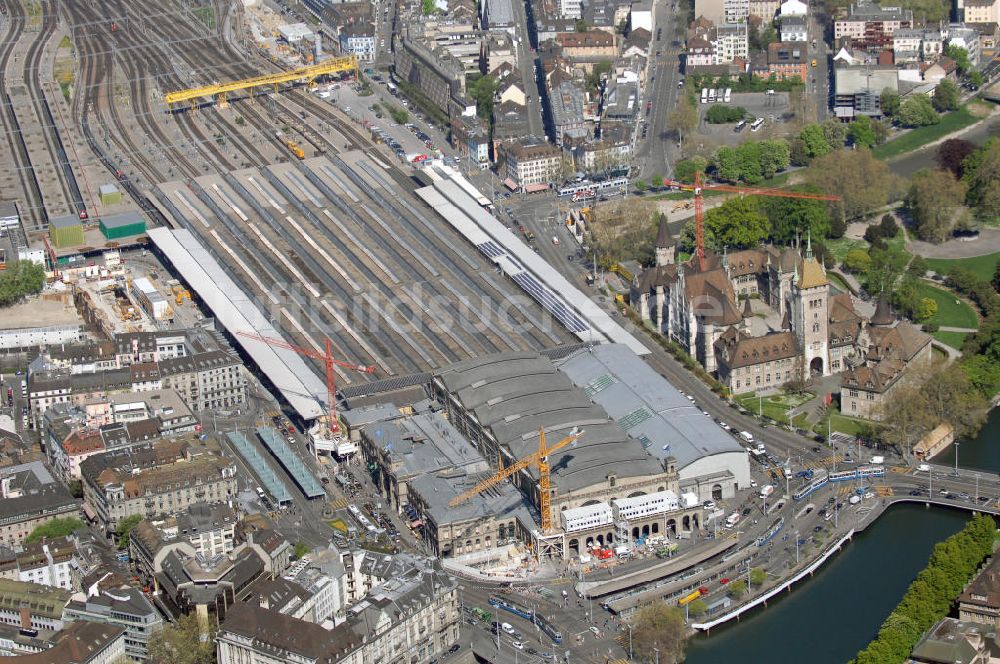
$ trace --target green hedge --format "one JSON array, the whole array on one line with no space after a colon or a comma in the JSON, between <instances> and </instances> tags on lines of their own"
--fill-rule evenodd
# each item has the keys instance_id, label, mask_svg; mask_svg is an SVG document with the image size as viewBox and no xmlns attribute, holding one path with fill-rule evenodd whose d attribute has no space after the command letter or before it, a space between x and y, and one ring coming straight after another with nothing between
<instances>
[{"instance_id":1,"label":"green hedge","mask_svg":"<svg viewBox=\"0 0 1000 664\"><path fill-rule=\"evenodd\" d=\"M927 567L920 572L897 607L886 619L874 640L852 660L853 664L888 664L906 661L915 645L926 631L949 613L951 605L986 557L992 553L997 526L991 516L979 514L973 517L963 530L935 546Z\"/></svg>"}]
</instances>

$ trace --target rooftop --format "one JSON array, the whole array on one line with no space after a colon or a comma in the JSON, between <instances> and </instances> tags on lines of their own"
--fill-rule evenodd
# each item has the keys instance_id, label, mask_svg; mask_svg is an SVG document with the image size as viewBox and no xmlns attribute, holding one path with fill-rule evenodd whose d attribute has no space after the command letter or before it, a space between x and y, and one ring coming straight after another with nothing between
<instances>
[{"instance_id":1,"label":"rooftop","mask_svg":"<svg viewBox=\"0 0 1000 664\"><path fill-rule=\"evenodd\" d=\"M591 399L604 408L631 437L640 441L647 452L660 459L670 456L676 457L678 470L708 455L744 451L734 438L707 417L671 384L622 344L603 344L576 353L557 363L558 368L587 393Z\"/></svg>"}]
</instances>

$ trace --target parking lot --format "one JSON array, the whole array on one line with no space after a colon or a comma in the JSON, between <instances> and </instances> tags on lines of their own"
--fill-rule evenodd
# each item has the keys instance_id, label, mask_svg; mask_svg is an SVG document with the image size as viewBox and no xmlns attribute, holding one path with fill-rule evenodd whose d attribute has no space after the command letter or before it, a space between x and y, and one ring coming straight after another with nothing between
<instances>
[{"instance_id":1,"label":"parking lot","mask_svg":"<svg viewBox=\"0 0 1000 664\"><path fill-rule=\"evenodd\" d=\"M700 122L699 133L718 145L738 145L751 139L757 140L785 135L787 130L785 124L790 112L789 93L775 90L774 94L760 93L732 93L728 107L742 107L747 111L746 124L741 131L736 131L736 123L711 124L706 121L706 114L712 106L723 102L698 104ZM754 118L763 118L764 122L757 132L750 131Z\"/></svg>"},{"instance_id":2,"label":"parking lot","mask_svg":"<svg viewBox=\"0 0 1000 664\"><path fill-rule=\"evenodd\" d=\"M452 153L443 136L412 110L405 99L392 96L387 89L385 80L379 76L379 80L372 79L373 95L361 96L353 86L344 84L329 90L316 93L320 95L329 94L321 99L337 106L356 122L377 130L378 139L387 144L401 160L407 155L432 155L436 151L446 154ZM408 118L402 125L394 121L389 112L390 107L406 111Z\"/></svg>"}]
</instances>

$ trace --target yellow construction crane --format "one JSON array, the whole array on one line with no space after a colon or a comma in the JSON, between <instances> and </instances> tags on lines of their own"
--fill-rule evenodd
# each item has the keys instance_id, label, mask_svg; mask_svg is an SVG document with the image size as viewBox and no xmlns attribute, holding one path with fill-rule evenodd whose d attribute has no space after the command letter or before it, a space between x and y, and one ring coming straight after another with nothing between
<instances>
[{"instance_id":1,"label":"yellow construction crane","mask_svg":"<svg viewBox=\"0 0 1000 664\"><path fill-rule=\"evenodd\" d=\"M539 472L539 489L542 532L548 535L552 530L550 471L549 459L550 455L571 444L575 444L584 431L573 429L570 434L551 447L547 447L544 429L540 429L538 451L520 460L505 468L501 467L497 473L479 483L473 488L463 493L449 501L449 507L456 507L481 492L499 484L519 471L533 465L537 465Z\"/></svg>"},{"instance_id":2,"label":"yellow construction crane","mask_svg":"<svg viewBox=\"0 0 1000 664\"><path fill-rule=\"evenodd\" d=\"M304 80L311 84L314 79L322 75L350 72L357 78L358 72L358 57L353 55L328 59L320 64L283 72L195 88L170 92L164 95L164 99L170 109L177 103L196 100L206 97L218 98L219 103L224 103L229 92L249 90L252 98L254 88L262 87L272 87L276 93L279 84Z\"/></svg>"}]
</instances>

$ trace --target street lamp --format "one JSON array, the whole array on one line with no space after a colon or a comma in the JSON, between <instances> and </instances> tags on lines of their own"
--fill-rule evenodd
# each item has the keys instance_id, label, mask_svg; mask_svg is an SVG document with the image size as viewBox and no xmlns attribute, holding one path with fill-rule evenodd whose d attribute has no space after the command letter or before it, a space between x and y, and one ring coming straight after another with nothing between
<instances>
[{"instance_id":1,"label":"street lamp","mask_svg":"<svg viewBox=\"0 0 1000 664\"><path fill-rule=\"evenodd\" d=\"M957 477L959 476L958 467L958 459L959 447L960 443L957 441L954 442L955 456L955 465L953 474Z\"/></svg>"},{"instance_id":2,"label":"street lamp","mask_svg":"<svg viewBox=\"0 0 1000 664\"><path fill-rule=\"evenodd\" d=\"M633 657L632 629L630 624L626 623L629 633L629 659L631 660Z\"/></svg>"},{"instance_id":3,"label":"street lamp","mask_svg":"<svg viewBox=\"0 0 1000 664\"><path fill-rule=\"evenodd\" d=\"M795 533L796 543L796 565L800 564L799 563L799 548L800 534L797 529Z\"/></svg>"}]
</instances>

